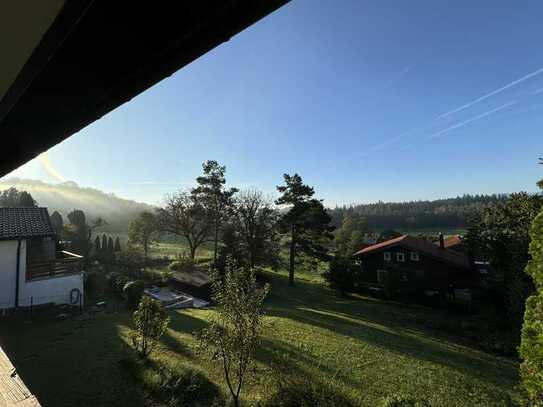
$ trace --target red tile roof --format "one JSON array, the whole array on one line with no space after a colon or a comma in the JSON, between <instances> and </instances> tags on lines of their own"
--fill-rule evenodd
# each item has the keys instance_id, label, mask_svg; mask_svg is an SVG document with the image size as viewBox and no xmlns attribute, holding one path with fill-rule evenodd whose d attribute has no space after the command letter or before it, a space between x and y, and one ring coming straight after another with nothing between
<instances>
[{"instance_id":1,"label":"red tile roof","mask_svg":"<svg viewBox=\"0 0 543 407\"><path fill-rule=\"evenodd\" d=\"M53 236L55 233L51 224L47 208L0 208L0 240L10 240L37 237Z\"/></svg>"},{"instance_id":2,"label":"red tile roof","mask_svg":"<svg viewBox=\"0 0 543 407\"><path fill-rule=\"evenodd\" d=\"M402 235L402 236L395 238L373 245L367 247L354 254L356 256L361 256L394 246L400 246L411 250L420 252L436 259L459 266L463 268L471 269L468 257L464 254L453 251L454 250L443 249L428 241L407 235Z\"/></svg>"},{"instance_id":3,"label":"red tile roof","mask_svg":"<svg viewBox=\"0 0 543 407\"><path fill-rule=\"evenodd\" d=\"M454 235L456 236L451 236L446 239L444 239L444 247L447 248L463 244L462 238L458 235ZM440 244L440 242L438 241L434 243L439 246Z\"/></svg>"}]
</instances>

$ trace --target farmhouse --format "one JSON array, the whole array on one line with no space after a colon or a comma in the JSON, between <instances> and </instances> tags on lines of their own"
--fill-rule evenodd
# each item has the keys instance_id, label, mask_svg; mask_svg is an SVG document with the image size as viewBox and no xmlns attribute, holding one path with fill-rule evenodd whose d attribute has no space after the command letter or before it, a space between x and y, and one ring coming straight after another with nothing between
<instances>
[{"instance_id":1,"label":"farmhouse","mask_svg":"<svg viewBox=\"0 0 543 407\"><path fill-rule=\"evenodd\" d=\"M64 251L57 251L56 246L57 239L51 224L47 208L0 208L0 310L50 303L61 304L82 304L83 298L83 274L81 270L81 256Z\"/></svg>"},{"instance_id":2,"label":"farmhouse","mask_svg":"<svg viewBox=\"0 0 543 407\"><path fill-rule=\"evenodd\" d=\"M443 237L438 245L428 241L407 235L402 236L369 246L357 252L354 256L359 259L362 269L361 279L363 285L377 288L384 287L387 282L393 282L398 285L398 290L409 292L435 292L444 293L454 289L467 289L473 286L475 279L471 263L467 255L445 247Z\"/></svg>"}]
</instances>

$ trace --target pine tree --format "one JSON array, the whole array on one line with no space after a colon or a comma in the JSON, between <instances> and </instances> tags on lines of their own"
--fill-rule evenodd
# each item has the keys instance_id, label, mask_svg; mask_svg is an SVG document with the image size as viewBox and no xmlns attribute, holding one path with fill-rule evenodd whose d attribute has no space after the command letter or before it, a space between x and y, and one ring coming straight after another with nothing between
<instances>
[{"instance_id":1,"label":"pine tree","mask_svg":"<svg viewBox=\"0 0 543 407\"><path fill-rule=\"evenodd\" d=\"M298 253L303 253L311 257L323 260L329 260L327 255L328 249L327 245L333 238L332 232L334 228L330 225L331 219L321 201L313 198L314 191L312 187L303 184L302 179L298 174L290 175L284 174L285 185L277 186L277 190L282 194L275 202L279 205L288 205L288 209L282 217L280 224L282 230L289 238L289 284L294 285L295 264Z\"/></svg>"},{"instance_id":2,"label":"pine tree","mask_svg":"<svg viewBox=\"0 0 543 407\"><path fill-rule=\"evenodd\" d=\"M114 244L113 239L111 236L108 238L107 249L108 253L112 254L113 252L114 254Z\"/></svg>"},{"instance_id":3,"label":"pine tree","mask_svg":"<svg viewBox=\"0 0 543 407\"><path fill-rule=\"evenodd\" d=\"M120 252L121 250L121 246L119 236L117 236L115 240L114 251L116 252Z\"/></svg>"},{"instance_id":4,"label":"pine tree","mask_svg":"<svg viewBox=\"0 0 543 407\"><path fill-rule=\"evenodd\" d=\"M104 233L102 236L102 242L101 247L102 251L106 251L107 250L108 242L107 236Z\"/></svg>"},{"instance_id":5,"label":"pine tree","mask_svg":"<svg viewBox=\"0 0 543 407\"><path fill-rule=\"evenodd\" d=\"M99 252L101 249L100 240L99 236L96 236L94 243L95 248L96 252Z\"/></svg>"}]
</instances>

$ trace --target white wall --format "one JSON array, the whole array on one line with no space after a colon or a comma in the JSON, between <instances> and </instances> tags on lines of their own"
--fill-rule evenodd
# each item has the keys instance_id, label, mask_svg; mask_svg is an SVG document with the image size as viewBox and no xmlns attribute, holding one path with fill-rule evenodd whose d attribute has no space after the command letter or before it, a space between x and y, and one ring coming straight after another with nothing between
<instances>
[{"instance_id":1,"label":"white wall","mask_svg":"<svg viewBox=\"0 0 543 407\"><path fill-rule=\"evenodd\" d=\"M26 281L26 240L21 242L20 258L19 281L19 306L37 305L47 303L70 304L70 291L75 288L79 289L83 294L83 275L82 273L31 281ZM15 307L16 258L17 246L17 241L0 241L0 309L7 308Z\"/></svg>"},{"instance_id":2,"label":"white wall","mask_svg":"<svg viewBox=\"0 0 543 407\"><path fill-rule=\"evenodd\" d=\"M26 241L23 241L21 245L20 289L19 300L19 305L22 306L36 305L48 303L65 304L70 304L70 291L75 288L79 289L83 295L83 273L55 277L45 278L40 280L26 281Z\"/></svg>"},{"instance_id":3,"label":"white wall","mask_svg":"<svg viewBox=\"0 0 543 407\"><path fill-rule=\"evenodd\" d=\"M15 303L16 264L17 241L0 241L0 309L9 308L14 307Z\"/></svg>"}]
</instances>

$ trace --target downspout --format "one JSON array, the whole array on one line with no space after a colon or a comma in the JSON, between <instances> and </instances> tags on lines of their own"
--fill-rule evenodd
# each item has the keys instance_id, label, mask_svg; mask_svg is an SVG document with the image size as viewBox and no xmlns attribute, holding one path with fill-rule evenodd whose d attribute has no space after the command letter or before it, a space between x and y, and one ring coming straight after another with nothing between
<instances>
[{"instance_id":1,"label":"downspout","mask_svg":"<svg viewBox=\"0 0 543 407\"><path fill-rule=\"evenodd\" d=\"M21 245L21 241L20 238L17 242L17 251L16 270L16 274L15 295L15 308L19 308L19 291L20 271L20 257Z\"/></svg>"}]
</instances>

